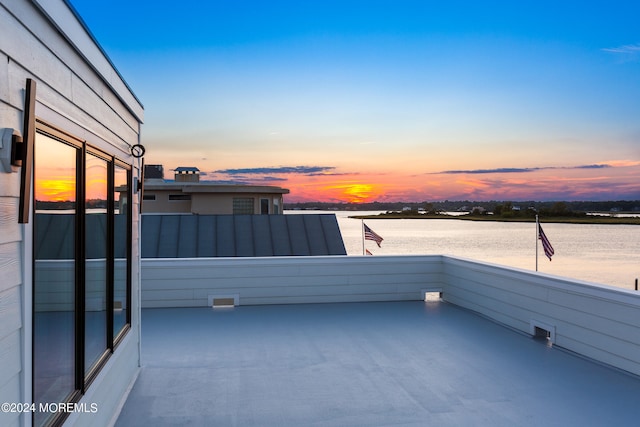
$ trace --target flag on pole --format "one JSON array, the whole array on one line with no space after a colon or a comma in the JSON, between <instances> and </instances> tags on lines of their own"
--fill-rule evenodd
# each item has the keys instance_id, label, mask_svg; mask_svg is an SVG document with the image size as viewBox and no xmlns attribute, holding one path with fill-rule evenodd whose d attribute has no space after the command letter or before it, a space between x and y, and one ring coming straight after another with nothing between
<instances>
[{"instance_id":1,"label":"flag on pole","mask_svg":"<svg viewBox=\"0 0 640 427\"><path fill-rule=\"evenodd\" d=\"M372 230L365 224L363 222L364 228L364 238L367 240L371 240L376 242L379 248L380 246L381 248L381 243L384 239Z\"/></svg>"},{"instance_id":2,"label":"flag on pole","mask_svg":"<svg viewBox=\"0 0 640 427\"><path fill-rule=\"evenodd\" d=\"M367 249L365 251L367 256L368 255L373 255L372 252L371 252Z\"/></svg>"},{"instance_id":3,"label":"flag on pole","mask_svg":"<svg viewBox=\"0 0 640 427\"><path fill-rule=\"evenodd\" d=\"M539 238L541 240L543 248L545 254L549 259L551 262L551 259L554 254L554 250L551 244L545 234L540 224L538 224Z\"/></svg>"}]
</instances>

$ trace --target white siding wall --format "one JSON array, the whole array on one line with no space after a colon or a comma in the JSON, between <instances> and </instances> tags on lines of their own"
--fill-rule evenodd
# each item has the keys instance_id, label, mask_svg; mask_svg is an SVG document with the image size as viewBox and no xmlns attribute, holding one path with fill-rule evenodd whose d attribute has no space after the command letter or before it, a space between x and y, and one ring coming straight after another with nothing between
<instances>
[{"instance_id":1,"label":"white siding wall","mask_svg":"<svg viewBox=\"0 0 640 427\"><path fill-rule=\"evenodd\" d=\"M171 259L143 259L142 307L188 307L207 306L211 295L238 295L240 305L268 304L416 300L423 298L421 291L426 287L442 287L443 283L441 256L378 256L374 257L319 256L311 257L229 258Z\"/></svg>"},{"instance_id":2,"label":"white siding wall","mask_svg":"<svg viewBox=\"0 0 640 427\"><path fill-rule=\"evenodd\" d=\"M18 223L18 201L19 185L18 174L8 174L0 172L0 403L7 402L22 402L21 392L22 362L21 340L23 328L22 292L21 249L22 232ZM18 424L18 414L0 413L0 425L7 426ZM3 74L0 70L0 80Z\"/></svg>"},{"instance_id":3,"label":"white siding wall","mask_svg":"<svg viewBox=\"0 0 640 427\"><path fill-rule=\"evenodd\" d=\"M26 79L31 78L37 82L36 99L36 116L130 163L129 146L138 143L143 108L63 0L8 0L0 2L0 127L23 131L24 88ZM31 241L31 225L18 225L19 174L0 170L0 402L25 402L31 399ZM87 414L70 417L68 424L97 425L108 421L137 369L138 359L137 312L134 308L132 331L90 389L92 398L101 407L98 416ZM0 413L0 426L30 424L30 417ZM137 225L134 225L134 260L137 255ZM137 297L138 281L133 281L134 307ZM137 194L132 209L137 213ZM134 262L134 279L139 271Z\"/></svg>"},{"instance_id":4,"label":"white siding wall","mask_svg":"<svg viewBox=\"0 0 640 427\"><path fill-rule=\"evenodd\" d=\"M444 295L446 300L460 306L473 310L522 332L531 333L532 325L541 324L549 327L554 335L554 344L591 358L633 373L640 376L640 292L593 284L511 268L495 266L467 260L445 257L444 267L447 283Z\"/></svg>"}]
</instances>

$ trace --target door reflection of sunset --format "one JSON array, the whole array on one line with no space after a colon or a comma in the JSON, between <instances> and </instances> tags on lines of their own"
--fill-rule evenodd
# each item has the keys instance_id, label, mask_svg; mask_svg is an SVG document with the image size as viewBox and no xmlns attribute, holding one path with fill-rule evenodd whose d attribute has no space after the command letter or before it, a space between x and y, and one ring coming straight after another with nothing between
<instances>
[{"instance_id":1,"label":"door reflection of sunset","mask_svg":"<svg viewBox=\"0 0 640 427\"><path fill-rule=\"evenodd\" d=\"M76 197L75 179L71 177L67 178L57 178L53 177L48 179L40 179L36 182L35 189L35 198L39 201L75 201Z\"/></svg>"},{"instance_id":2,"label":"door reflection of sunset","mask_svg":"<svg viewBox=\"0 0 640 427\"><path fill-rule=\"evenodd\" d=\"M44 134L36 133L35 156L34 162L36 166L34 174L35 179L34 186L35 200L40 201L53 202L76 201L76 165L78 150L76 148L56 140Z\"/></svg>"}]
</instances>

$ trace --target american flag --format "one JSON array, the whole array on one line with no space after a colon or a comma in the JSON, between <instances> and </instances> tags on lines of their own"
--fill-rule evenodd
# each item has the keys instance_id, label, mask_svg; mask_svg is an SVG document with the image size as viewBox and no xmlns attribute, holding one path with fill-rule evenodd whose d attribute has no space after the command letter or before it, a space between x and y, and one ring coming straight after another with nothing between
<instances>
[{"instance_id":1,"label":"american flag","mask_svg":"<svg viewBox=\"0 0 640 427\"><path fill-rule=\"evenodd\" d=\"M539 234L539 239L541 240L542 244L545 254L549 259L551 262L551 259L554 254L554 250L551 244L543 231L542 227L538 224Z\"/></svg>"},{"instance_id":2,"label":"american flag","mask_svg":"<svg viewBox=\"0 0 640 427\"><path fill-rule=\"evenodd\" d=\"M376 242L379 248L380 246L381 248L381 243L383 240L383 238L377 234L372 230L365 224L363 222L364 228L364 235L366 240L371 240Z\"/></svg>"},{"instance_id":3,"label":"american flag","mask_svg":"<svg viewBox=\"0 0 640 427\"><path fill-rule=\"evenodd\" d=\"M372 255L374 254L367 249L366 250L366 255Z\"/></svg>"}]
</instances>

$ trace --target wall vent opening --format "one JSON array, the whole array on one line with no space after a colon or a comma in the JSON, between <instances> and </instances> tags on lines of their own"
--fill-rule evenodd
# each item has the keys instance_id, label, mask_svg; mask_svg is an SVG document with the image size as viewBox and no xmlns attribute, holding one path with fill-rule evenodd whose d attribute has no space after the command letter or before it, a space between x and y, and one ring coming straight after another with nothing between
<instances>
[{"instance_id":1,"label":"wall vent opening","mask_svg":"<svg viewBox=\"0 0 640 427\"><path fill-rule=\"evenodd\" d=\"M534 337L540 339L550 339L551 334L550 331L544 329L537 326L535 326Z\"/></svg>"},{"instance_id":2,"label":"wall vent opening","mask_svg":"<svg viewBox=\"0 0 640 427\"><path fill-rule=\"evenodd\" d=\"M550 346L555 343L556 335L556 330L555 326L545 323L534 320L530 320L530 333L534 339L542 341L546 343Z\"/></svg>"},{"instance_id":3,"label":"wall vent opening","mask_svg":"<svg viewBox=\"0 0 640 427\"><path fill-rule=\"evenodd\" d=\"M233 298L214 298L213 301L212 305L214 308L223 307L231 307L235 306Z\"/></svg>"},{"instance_id":4,"label":"wall vent opening","mask_svg":"<svg viewBox=\"0 0 640 427\"><path fill-rule=\"evenodd\" d=\"M225 308L234 307L239 305L239 295L235 294L236 295L208 295L208 306L214 308Z\"/></svg>"}]
</instances>

